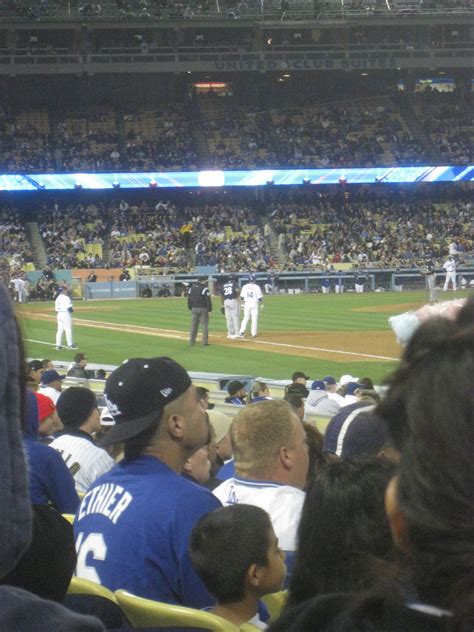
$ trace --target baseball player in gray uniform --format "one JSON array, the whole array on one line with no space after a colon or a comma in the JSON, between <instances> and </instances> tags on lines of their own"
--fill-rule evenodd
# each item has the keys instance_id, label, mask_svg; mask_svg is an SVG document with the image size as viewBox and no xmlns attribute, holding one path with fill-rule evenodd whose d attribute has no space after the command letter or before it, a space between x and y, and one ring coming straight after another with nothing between
<instances>
[{"instance_id":1,"label":"baseball player in gray uniform","mask_svg":"<svg viewBox=\"0 0 474 632\"><path fill-rule=\"evenodd\" d=\"M225 315L227 328L227 338L231 339L240 338L242 337L240 333L240 304L239 300L240 290L236 282L234 275L231 275L228 280L223 286L221 292L221 312Z\"/></svg>"}]
</instances>

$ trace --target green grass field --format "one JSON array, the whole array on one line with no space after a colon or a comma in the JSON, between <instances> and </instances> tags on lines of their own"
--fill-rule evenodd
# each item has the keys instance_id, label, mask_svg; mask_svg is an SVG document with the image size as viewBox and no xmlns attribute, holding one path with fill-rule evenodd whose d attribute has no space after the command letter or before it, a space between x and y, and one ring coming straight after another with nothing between
<instances>
[{"instance_id":1,"label":"green grass field","mask_svg":"<svg viewBox=\"0 0 474 632\"><path fill-rule=\"evenodd\" d=\"M330 359L318 359L310 356L315 352L305 352L305 343L299 343L301 356L291 355L290 345L277 347L278 352L265 349L265 333L269 335L272 341L278 342L280 333L284 342L286 333L309 332L361 332L367 354L377 354L371 348L370 332L386 331L391 335L387 317L407 311L407 304L422 306L427 299L426 292L392 293L286 295L265 297L265 306L260 315L259 338L230 346L225 337L225 320L219 310L220 300L213 298L214 309L210 319L210 347L189 347L187 340L190 318L185 299L149 299L75 302L74 325L74 339L81 350L87 353L90 363L117 364L129 357L171 356L191 371L211 372L261 376L277 379L288 379L294 370L303 370L314 379L329 374L339 377L343 372L359 376L369 376L378 382L396 366L396 361L384 360L370 361L358 356L353 358L339 354L330 355ZM34 313L55 315L52 303L31 303L16 307L24 337L27 357L72 361L73 352L55 350L55 321L35 320ZM124 330L134 326L151 328L139 333ZM158 335L160 329L169 330L166 336Z\"/></svg>"}]
</instances>

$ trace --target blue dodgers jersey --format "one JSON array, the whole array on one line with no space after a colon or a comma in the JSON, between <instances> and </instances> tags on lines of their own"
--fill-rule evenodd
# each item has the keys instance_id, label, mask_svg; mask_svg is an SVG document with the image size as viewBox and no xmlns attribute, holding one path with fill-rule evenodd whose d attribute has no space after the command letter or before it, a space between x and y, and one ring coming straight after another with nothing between
<instances>
[{"instance_id":1,"label":"blue dodgers jersey","mask_svg":"<svg viewBox=\"0 0 474 632\"><path fill-rule=\"evenodd\" d=\"M85 495L77 512L74 527L77 555L76 575L101 584L113 591L122 588L142 597L197 608L213 605L214 601L192 568L188 550L190 532L200 517L222 505L211 492L178 475L156 457L142 456L132 461L123 461L99 479Z\"/></svg>"}]
</instances>

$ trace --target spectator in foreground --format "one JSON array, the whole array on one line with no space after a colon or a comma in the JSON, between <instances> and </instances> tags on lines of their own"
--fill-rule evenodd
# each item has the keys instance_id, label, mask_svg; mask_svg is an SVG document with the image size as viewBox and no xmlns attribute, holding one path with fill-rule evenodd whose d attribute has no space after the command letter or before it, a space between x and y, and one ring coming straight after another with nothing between
<instances>
[{"instance_id":1,"label":"spectator in foreground","mask_svg":"<svg viewBox=\"0 0 474 632\"><path fill-rule=\"evenodd\" d=\"M20 399L23 395L22 377L19 373L24 361L19 337L6 289L0 285L0 308L2 315L0 322L0 354L2 365L6 369L0 373L0 443L2 450L0 485L0 507L1 511L0 530L0 579L4 579L10 571L14 574L19 562L31 543L32 518L28 493L28 476L21 439L20 414L22 407ZM71 632L101 632L105 629L98 620L74 614L59 604L47 601L22 589L9 585L0 585L0 629L21 632L48 632L52 630L67 630ZM53 586L47 577L44 581L50 591L47 597L56 598L58 586ZM27 394L27 405L34 409L36 405L33 394ZM53 569L44 567L45 575ZM52 450L44 446L40 446L46 450ZM54 537L50 530L48 535Z\"/></svg>"},{"instance_id":2,"label":"spectator in foreground","mask_svg":"<svg viewBox=\"0 0 474 632\"><path fill-rule=\"evenodd\" d=\"M394 472L394 466L390 462L375 458L363 458L337 462L324 466L307 490L298 535L298 547L289 590L288 606L293 606L317 595L328 593L359 592L373 587L377 579L377 570L393 551L388 519L384 511L384 497L387 486Z\"/></svg>"},{"instance_id":3,"label":"spectator in foreground","mask_svg":"<svg viewBox=\"0 0 474 632\"><path fill-rule=\"evenodd\" d=\"M284 554L281 550L268 514L262 509L255 506L240 504L218 509L201 518L191 533L190 545L191 559L195 570L218 603L210 611L239 627L244 623L246 631L266 629L257 612L260 599L267 594L281 590L285 575Z\"/></svg>"},{"instance_id":4,"label":"spectator in foreground","mask_svg":"<svg viewBox=\"0 0 474 632\"><path fill-rule=\"evenodd\" d=\"M304 499L304 491L309 464L308 448L305 431L301 422L287 402L270 400L242 408L237 414L232 423L230 432L235 464L235 475L224 482L213 491L217 498L225 505L240 503L256 505L268 512L281 547L287 555L287 565L290 573L296 545L296 534Z\"/></svg>"},{"instance_id":5,"label":"spectator in foreground","mask_svg":"<svg viewBox=\"0 0 474 632\"><path fill-rule=\"evenodd\" d=\"M474 478L473 433L474 390L471 385L474 372L474 299L470 298L460 313L455 323L439 318L423 323L415 333L405 350L401 363L391 380L390 388L378 411L387 422L392 439L402 455L397 475L390 481L386 494L385 503L394 543L404 557L405 571L399 583L392 583L369 595L328 595L303 602L300 606L288 610L271 628L271 632L327 632L337 630L350 630L387 632L403 630L439 632L443 631L470 632L474 625L474 578L473 574L474 534L472 482Z\"/></svg>"},{"instance_id":6,"label":"spectator in foreground","mask_svg":"<svg viewBox=\"0 0 474 632\"><path fill-rule=\"evenodd\" d=\"M208 442L209 429L205 413L198 400L196 390L184 368L168 357L147 359L136 358L124 361L107 379L104 394L107 407L115 422L102 441L103 446L124 442L124 459L98 480L85 495L77 513L74 525L79 559L76 572L79 577L94 578L112 591L123 588L139 596L166 602L200 608L210 606L214 602L191 567L188 549L189 535L194 525L201 516L221 505L208 489L197 486L180 475L187 459ZM101 538L107 551L106 560L89 557L89 538Z\"/></svg>"}]
</instances>

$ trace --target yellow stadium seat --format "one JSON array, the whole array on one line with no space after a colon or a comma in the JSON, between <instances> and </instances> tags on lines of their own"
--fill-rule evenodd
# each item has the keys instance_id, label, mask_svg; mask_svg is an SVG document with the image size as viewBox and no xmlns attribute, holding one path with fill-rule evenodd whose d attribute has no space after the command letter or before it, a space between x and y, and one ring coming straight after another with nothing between
<instances>
[{"instance_id":1,"label":"yellow stadium seat","mask_svg":"<svg viewBox=\"0 0 474 632\"><path fill-rule=\"evenodd\" d=\"M115 603L118 603L113 592L99 584L92 581L74 576L71 580L68 590L68 594L82 594L93 595L109 599Z\"/></svg>"},{"instance_id":2,"label":"yellow stadium seat","mask_svg":"<svg viewBox=\"0 0 474 632\"><path fill-rule=\"evenodd\" d=\"M270 622L274 621L278 618L282 611L285 605L288 595L288 591L284 590L266 595L262 598L262 600L267 608L270 616Z\"/></svg>"},{"instance_id":3,"label":"yellow stadium seat","mask_svg":"<svg viewBox=\"0 0 474 632\"><path fill-rule=\"evenodd\" d=\"M75 514L62 514L63 518L66 520L71 524L73 523L75 516Z\"/></svg>"},{"instance_id":4,"label":"yellow stadium seat","mask_svg":"<svg viewBox=\"0 0 474 632\"><path fill-rule=\"evenodd\" d=\"M124 590L119 590L114 593L117 601L128 621L136 628L157 627L193 627L200 628L214 632L238 632L239 628L222 618L207 612L182 606L172 605L138 597Z\"/></svg>"}]
</instances>

